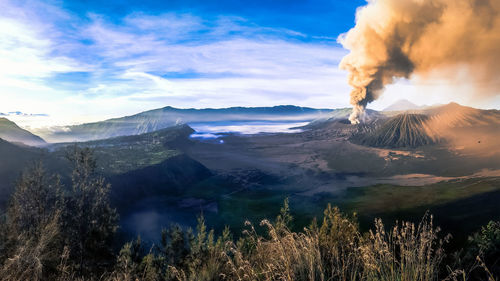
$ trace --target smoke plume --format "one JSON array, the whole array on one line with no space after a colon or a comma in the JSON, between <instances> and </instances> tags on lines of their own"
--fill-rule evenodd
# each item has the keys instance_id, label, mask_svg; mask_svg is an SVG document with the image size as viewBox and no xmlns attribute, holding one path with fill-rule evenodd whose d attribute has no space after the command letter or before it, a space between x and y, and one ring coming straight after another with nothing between
<instances>
[{"instance_id":1,"label":"smoke plume","mask_svg":"<svg viewBox=\"0 0 500 281\"><path fill-rule=\"evenodd\" d=\"M500 0L368 0L368 4L357 11L355 27L339 37L339 42L351 52L342 59L340 67L349 72L348 81L353 88L350 97L350 103L355 107L350 117L351 123L359 123L367 104L377 99L383 91L385 86L397 78L409 78L416 74L422 80L438 76L451 81L466 71L467 82L472 84L477 94L499 94L497 89L500 84Z\"/></svg>"}]
</instances>

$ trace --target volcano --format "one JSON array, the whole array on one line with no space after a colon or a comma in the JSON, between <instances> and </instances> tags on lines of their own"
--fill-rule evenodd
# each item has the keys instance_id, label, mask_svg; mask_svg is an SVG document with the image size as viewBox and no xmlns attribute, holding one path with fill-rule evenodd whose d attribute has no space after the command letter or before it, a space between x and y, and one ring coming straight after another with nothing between
<instances>
[{"instance_id":1,"label":"volcano","mask_svg":"<svg viewBox=\"0 0 500 281\"><path fill-rule=\"evenodd\" d=\"M422 113L430 117L429 123L434 128L439 128L439 130L455 129L460 128L483 127L490 127L494 130L497 130L500 123L500 110L483 110L460 105L452 102L446 105L427 109L422 111Z\"/></svg>"},{"instance_id":2,"label":"volcano","mask_svg":"<svg viewBox=\"0 0 500 281\"><path fill-rule=\"evenodd\" d=\"M389 119L381 125L367 133L354 136L352 140L363 145L378 147L398 148L403 147L416 147L426 145L434 144L438 142L437 134L427 125L429 118L427 115L419 114L403 113Z\"/></svg>"}]
</instances>

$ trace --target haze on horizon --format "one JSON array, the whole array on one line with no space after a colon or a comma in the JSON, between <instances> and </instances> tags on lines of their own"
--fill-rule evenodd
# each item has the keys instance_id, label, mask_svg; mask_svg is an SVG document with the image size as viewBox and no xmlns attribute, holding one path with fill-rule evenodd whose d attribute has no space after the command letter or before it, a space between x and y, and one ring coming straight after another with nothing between
<instances>
[{"instance_id":1,"label":"haze on horizon","mask_svg":"<svg viewBox=\"0 0 500 281\"><path fill-rule=\"evenodd\" d=\"M6 116L25 127L36 127L89 122L138 113L142 111L168 106L183 108L218 108L234 106L270 106L287 104L320 108L349 107L350 87L347 82L347 72L339 69L340 60L348 53L336 40L339 36L354 27L356 10L367 3L363 1L329 1L325 0L303 1L254 1L251 6L242 1L170 1L164 4L153 1L25 1L0 0L0 91L2 95L0 113L19 111L27 114ZM383 95L368 107L380 110L403 97L418 105L454 102L481 108L500 108L500 94L477 100L471 85L438 80L415 84L413 80L402 79L387 87ZM459 88L461 95L454 95Z\"/></svg>"}]
</instances>

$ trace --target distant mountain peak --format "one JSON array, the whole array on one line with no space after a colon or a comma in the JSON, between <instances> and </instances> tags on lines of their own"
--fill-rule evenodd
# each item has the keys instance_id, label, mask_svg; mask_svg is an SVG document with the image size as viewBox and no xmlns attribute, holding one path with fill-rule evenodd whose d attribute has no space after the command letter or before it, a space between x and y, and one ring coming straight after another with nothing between
<instances>
[{"instance_id":1,"label":"distant mountain peak","mask_svg":"<svg viewBox=\"0 0 500 281\"><path fill-rule=\"evenodd\" d=\"M421 107L411 102L406 99L401 99L397 101L384 109L382 110L385 111L403 111L420 109Z\"/></svg>"}]
</instances>

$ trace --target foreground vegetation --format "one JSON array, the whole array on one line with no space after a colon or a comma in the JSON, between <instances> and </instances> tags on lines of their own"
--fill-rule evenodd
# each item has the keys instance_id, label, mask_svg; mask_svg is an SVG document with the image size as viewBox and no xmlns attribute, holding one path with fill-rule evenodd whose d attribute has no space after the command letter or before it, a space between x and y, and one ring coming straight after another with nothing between
<instances>
[{"instance_id":1,"label":"foreground vegetation","mask_svg":"<svg viewBox=\"0 0 500 281\"><path fill-rule=\"evenodd\" d=\"M117 229L118 216L108 200L110 186L97 174L95 161L90 150L74 148L67 156L73 167L70 186L64 186L58 176L48 176L41 165L36 165L24 173L17 183L8 211L3 217L0 235L0 280L180 280L402 280L415 281L448 280L494 280L500 273L500 222L492 222L470 237L468 243L458 252L446 253L446 243L453 238L441 232L433 223L432 215L425 215L419 223L401 222L387 228L379 218L371 230L365 234L360 231L356 214L347 215L328 205L321 220L315 220L300 232L291 232L293 221L287 199L275 220L264 220L257 226L247 221L243 233L234 238L227 227L218 237L213 230L207 230L204 218L200 217L195 231L174 226L162 231L160 241L153 245L143 243L139 238L122 246L119 251L113 251L113 238Z\"/></svg>"}]
</instances>

